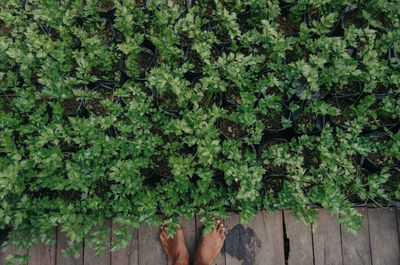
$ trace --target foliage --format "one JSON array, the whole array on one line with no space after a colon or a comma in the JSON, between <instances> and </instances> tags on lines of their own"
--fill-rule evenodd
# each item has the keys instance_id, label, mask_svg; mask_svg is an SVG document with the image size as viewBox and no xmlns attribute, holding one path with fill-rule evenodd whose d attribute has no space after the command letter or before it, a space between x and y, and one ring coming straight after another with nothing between
<instances>
[{"instance_id":1,"label":"foliage","mask_svg":"<svg viewBox=\"0 0 400 265\"><path fill-rule=\"evenodd\" d=\"M203 223L210 229L214 223L213 217L227 217L229 211L240 212L243 223L251 220L259 209L271 211L289 209L304 223L316 222L317 207L322 207L339 216L339 220L352 234L361 228L361 216L353 205L368 202L381 206L391 205L392 200L400 200L400 132L400 82L399 59L400 37L398 1L304 1L252 0L236 1L198 0L189 8L184 1L152 1L2 0L0 15L0 229L12 228L8 242L22 248L31 248L39 242L56 243L51 231L60 224L70 240L65 255L77 255L83 238L99 256L104 252L109 219L120 226L112 231L116 239L111 246L112 251L125 247L130 235L128 226L137 227L143 222L159 226L165 217L170 228L178 226L178 215L189 218L204 213ZM13 262L23 262L28 256L11 256Z\"/></svg>"}]
</instances>

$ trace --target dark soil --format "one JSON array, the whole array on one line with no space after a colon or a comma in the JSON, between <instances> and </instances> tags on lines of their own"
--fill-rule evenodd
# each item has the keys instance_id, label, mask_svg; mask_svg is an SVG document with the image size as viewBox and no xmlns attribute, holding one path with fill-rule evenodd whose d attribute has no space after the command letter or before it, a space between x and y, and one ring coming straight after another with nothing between
<instances>
[{"instance_id":1,"label":"dark soil","mask_svg":"<svg viewBox=\"0 0 400 265\"><path fill-rule=\"evenodd\" d=\"M372 18L374 19L382 24L382 27L388 29L393 29L393 24L391 22L390 18L386 17L388 16L382 12L380 13L374 17Z\"/></svg>"},{"instance_id":2,"label":"dark soil","mask_svg":"<svg viewBox=\"0 0 400 265\"><path fill-rule=\"evenodd\" d=\"M377 115L377 119L378 125L383 125L392 124L396 123L391 114L384 111L382 110L380 106L381 102L379 101L376 102L370 106L370 109L373 109L374 111ZM369 122L373 123L374 122L374 118L373 117L369 117Z\"/></svg>"},{"instance_id":3,"label":"dark soil","mask_svg":"<svg viewBox=\"0 0 400 265\"><path fill-rule=\"evenodd\" d=\"M268 173L286 173L286 169L285 165L277 166L272 165L272 163L265 164L265 161L262 161L262 165L263 167L267 172ZM268 152L268 149L272 146L286 143L285 141L279 140L270 140L266 145L263 151L264 152ZM271 160L270 162L272 162Z\"/></svg>"},{"instance_id":4,"label":"dark soil","mask_svg":"<svg viewBox=\"0 0 400 265\"><path fill-rule=\"evenodd\" d=\"M211 108L214 103L217 106L221 105L220 104L220 97L218 93L212 93L211 97L209 94L205 93L204 95L198 104L203 109Z\"/></svg>"},{"instance_id":5,"label":"dark soil","mask_svg":"<svg viewBox=\"0 0 400 265\"><path fill-rule=\"evenodd\" d=\"M202 63L201 59L199 55L194 49L190 49L188 53L188 57L187 59L190 63L194 65L194 68L192 70L196 72L201 72L202 70Z\"/></svg>"},{"instance_id":6,"label":"dark soil","mask_svg":"<svg viewBox=\"0 0 400 265\"><path fill-rule=\"evenodd\" d=\"M367 21L363 18L360 7L359 8L345 14L343 20L343 26L344 28L348 28L352 25L354 25L355 28L363 28L367 23Z\"/></svg>"},{"instance_id":7,"label":"dark soil","mask_svg":"<svg viewBox=\"0 0 400 265\"><path fill-rule=\"evenodd\" d=\"M136 0L136 4L138 8L139 7L140 8L145 6L146 4L146 0Z\"/></svg>"},{"instance_id":8,"label":"dark soil","mask_svg":"<svg viewBox=\"0 0 400 265\"><path fill-rule=\"evenodd\" d=\"M172 171L171 167L169 167L167 159L161 157L161 156L157 156L154 158L155 170L161 174L166 176L170 176L172 175L171 171Z\"/></svg>"},{"instance_id":9,"label":"dark soil","mask_svg":"<svg viewBox=\"0 0 400 265\"><path fill-rule=\"evenodd\" d=\"M140 73L144 73L150 67L152 62L153 62L154 56L144 51L141 51L138 55L137 59L138 65L138 70Z\"/></svg>"},{"instance_id":10,"label":"dark soil","mask_svg":"<svg viewBox=\"0 0 400 265\"><path fill-rule=\"evenodd\" d=\"M279 25L278 29L280 33L285 34L283 35L288 35L292 34L297 33L300 31L300 22L295 22L294 17L292 17L290 12L289 9L283 9L278 17L276 17L276 21Z\"/></svg>"},{"instance_id":11,"label":"dark soil","mask_svg":"<svg viewBox=\"0 0 400 265\"><path fill-rule=\"evenodd\" d=\"M257 119L261 121L266 129L273 129L277 130L278 129L282 129L282 118L289 118L289 111L285 108L282 109L284 110L275 114L271 113L270 114L269 116L259 113L257 115Z\"/></svg>"},{"instance_id":12,"label":"dark soil","mask_svg":"<svg viewBox=\"0 0 400 265\"><path fill-rule=\"evenodd\" d=\"M71 98L68 98L63 101L62 105L64 109L64 113L67 115L72 115L76 114L77 111L81 101L79 100L75 97Z\"/></svg>"},{"instance_id":13,"label":"dark soil","mask_svg":"<svg viewBox=\"0 0 400 265\"><path fill-rule=\"evenodd\" d=\"M179 112L183 109L182 108L178 106L178 105L176 101L176 96L172 95L168 93L162 93L161 95L160 93L158 100L158 104L162 109L170 111Z\"/></svg>"},{"instance_id":14,"label":"dark soil","mask_svg":"<svg viewBox=\"0 0 400 265\"><path fill-rule=\"evenodd\" d=\"M386 94L393 93L396 89L393 85L387 86L386 86L382 84L377 84L375 88L373 90L374 93L377 94Z\"/></svg>"},{"instance_id":15,"label":"dark soil","mask_svg":"<svg viewBox=\"0 0 400 265\"><path fill-rule=\"evenodd\" d=\"M1 21L0 22L0 30L2 34L1 35L1 36L5 36L10 37L12 36L11 33L13 29L13 25L7 26Z\"/></svg>"},{"instance_id":16,"label":"dark soil","mask_svg":"<svg viewBox=\"0 0 400 265\"><path fill-rule=\"evenodd\" d=\"M99 9L103 11L109 10L115 7L114 6L113 0L101 0L96 3L98 4L96 4Z\"/></svg>"},{"instance_id":17,"label":"dark soil","mask_svg":"<svg viewBox=\"0 0 400 265\"><path fill-rule=\"evenodd\" d=\"M216 8L216 7L213 0L203 1L205 0L193 0L193 6L199 6L201 11L204 17L205 16L209 16L215 12Z\"/></svg>"},{"instance_id":18,"label":"dark soil","mask_svg":"<svg viewBox=\"0 0 400 265\"><path fill-rule=\"evenodd\" d=\"M224 25L219 22L211 22L211 26L215 35L220 42L227 42L231 40L229 33L227 29Z\"/></svg>"},{"instance_id":19,"label":"dark soil","mask_svg":"<svg viewBox=\"0 0 400 265\"><path fill-rule=\"evenodd\" d=\"M266 176L268 177L264 177L263 183L264 181L265 190L273 190L275 195L276 197L277 195L277 193L281 191L283 187L284 179L283 175L278 177L274 176Z\"/></svg>"},{"instance_id":20,"label":"dark soil","mask_svg":"<svg viewBox=\"0 0 400 265\"><path fill-rule=\"evenodd\" d=\"M103 26L105 27L102 27L99 25L98 33L100 37L101 39L102 37L102 44L105 45L109 43L113 40L113 35L111 27L112 27L111 23L109 22L108 22Z\"/></svg>"},{"instance_id":21,"label":"dark soil","mask_svg":"<svg viewBox=\"0 0 400 265\"><path fill-rule=\"evenodd\" d=\"M345 85L342 87L336 87L335 90L337 95L350 95L357 94L361 92L360 89L361 89L359 85L360 84L354 83L352 84Z\"/></svg>"},{"instance_id":22,"label":"dark soil","mask_svg":"<svg viewBox=\"0 0 400 265\"><path fill-rule=\"evenodd\" d=\"M228 86L226 90L226 100L229 102L234 103L240 105L242 104L242 100L241 98L239 89L231 86Z\"/></svg>"},{"instance_id":23,"label":"dark soil","mask_svg":"<svg viewBox=\"0 0 400 265\"><path fill-rule=\"evenodd\" d=\"M382 167L389 166L398 166L398 160L392 155L390 156L384 153L382 149L381 151L380 148L385 149L387 149L385 147L389 148L391 146L389 146L392 140L389 136L385 136L381 137L375 137L371 138L370 141L379 144L377 152L369 153L368 158L374 163L378 166Z\"/></svg>"},{"instance_id":24,"label":"dark soil","mask_svg":"<svg viewBox=\"0 0 400 265\"><path fill-rule=\"evenodd\" d=\"M301 54L301 53L305 53L307 52L304 46L299 47L295 46L292 50L287 49L286 52L286 62L287 64L298 61L298 60L302 59L304 60Z\"/></svg>"},{"instance_id":25,"label":"dark soil","mask_svg":"<svg viewBox=\"0 0 400 265\"><path fill-rule=\"evenodd\" d=\"M93 113L97 116L105 116L107 113L107 107L103 106L100 99L90 99L92 100L88 100L87 105L86 104L87 109Z\"/></svg>"},{"instance_id":26,"label":"dark soil","mask_svg":"<svg viewBox=\"0 0 400 265\"><path fill-rule=\"evenodd\" d=\"M347 98L333 98L331 102L329 103L333 106L339 109L341 112L342 113L337 116L330 116L330 120L331 119L333 123L340 125L344 125L346 121L352 120L353 118L350 114L350 109L349 111L350 106L354 104L354 103Z\"/></svg>"},{"instance_id":27,"label":"dark soil","mask_svg":"<svg viewBox=\"0 0 400 265\"><path fill-rule=\"evenodd\" d=\"M241 125L237 124L234 122L230 120L226 119L219 119L218 122L218 127L221 132L227 137L230 139L238 139L243 137L247 135L248 133L243 129Z\"/></svg>"},{"instance_id":28,"label":"dark soil","mask_svg":"<svg viewBox=\"0 0 400 265\"><path fill-rule=\"evenodd\" d=\"M264 95L270 95L281 96L281 99L285 101L287 101L289 97L288 98L287 92L282 89L282 92L278 87L274 86L276 87L268 87L265 91Z\"/></svg>"},{"instance_id":29,"label":"dark soil","mask_svg":"<svg viewBox=\"0 0 400 265\"><path fill-rule=\"evenodd\" d=\"M14 95L0 95L0 111L4 111L5 113L9 113L13 111L13 106L11 102L12 102L15 97Z\"/></svg>"},{"instance_id":30,"label":"dark soil","mask_svg":"<svg viewBox=\"0 0 400 265\"><path fill-rule=\"evenodd\" d=\"M109 100L114 101L114 97L113 97L111 92L107 91L104 89L99 89L98 91L100 95L98 98L95 98L87 100L86 104L86 108L97 116L104 116L109 112L107 109L107 107L102 104L101 101L104 100L108 99Z\"/></svg>"},{"instance_id":31,"label":"dark soil","mask_svg":"<svg viewBox=\"0 0 400 265\"><path fill-rule=\"evenodd\" d=\"M230 139L238 139L247 135L248 134L244 128L239 124L227 119L222 118L218 120L217 124L218 128L224 135ZM228 115L234 115L235 109L235 107L231 106L226 106L228 107L224 107L228 110Z\"/></svg>"},{"instance_id":32,"label":"dark soil","mask_svg":"<svg viewBox=\"0 0 400 265\"><path fill-rule=\"evenodd\" d=\"M391 175L386 183L382 184L383 188L387 191L392 194L396 191L397 191L400 183L400 171L393 168L391 169L390 169L388 173ZM392 199L394 199L393 197Z\"/></svg>"},{"instance_id":33,"label":"dark soil","mask_svg":"<svg viewBox=\"0 0 400 265\"><path fill-rule=\"evenodd\" d=\"M297 119L295 123L295 129L298 131L300 131L300 127L304 127L302 126L300 125L304 125L305 131L306 129L306 133L309 133L313 131L313 130L316 126L316 121L317 115L314 113L305 112L301 112Z\"/></svg>"},{"instance_id":34,"label":"dark soil","mask_svg":"<svg viewBox=\"0 0 400 265\"><path fill-rule=\"evenodd\" d=\"M182 32L180 35L180 44L185 45L185 46L189 45L193 43L193 40L189 38L189 34L186 32Z\"/></svg>"},{"instance_id":35,"label":"dark soil","mask_svg":"<svg viewBox=\"0 0 400 265\"><path fill-rule=\"evenodd\" d=\"M311 166L317 169L318 168L319 168L320 163L319 156L318 152L316 150L312 150L306 147L303 149L303 153L304 165L306 167L311 167Z\"/></svg>"}]
</instances>

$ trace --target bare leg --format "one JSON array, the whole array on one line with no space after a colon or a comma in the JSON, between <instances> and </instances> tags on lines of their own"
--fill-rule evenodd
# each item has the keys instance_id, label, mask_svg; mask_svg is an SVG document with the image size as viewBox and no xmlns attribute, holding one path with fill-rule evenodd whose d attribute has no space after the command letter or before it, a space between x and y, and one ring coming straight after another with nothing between
<instances>
[{"instance_id":1,"label":"bare leg","mask_svg":"<svg viewBox=\"0 0 400 265\"><path fill-rule=\"evenodd\" d=\"M210 265L214 258L218 255L221 250L224 243L225 237L225 229L223 223L217 219L215 229L212 230L211 233L206 236L202 236L198 244L195 255L194 260L194 265Z\"/></svg>"},{"instance_id":2,"label":"bare leg","mask_svg":"<svg viewBox=\"0 0 400 265\"><path fill-rule=\"evenodd\" d=\"M173 261L173 265L189 265L189 255L184 238L183 232L181 228L176 230L176 235L172 238L168 239L167 236L167 231L164 225L161 228L160 238L163 248L166 253Z\"/></svg>"}]
</instances>

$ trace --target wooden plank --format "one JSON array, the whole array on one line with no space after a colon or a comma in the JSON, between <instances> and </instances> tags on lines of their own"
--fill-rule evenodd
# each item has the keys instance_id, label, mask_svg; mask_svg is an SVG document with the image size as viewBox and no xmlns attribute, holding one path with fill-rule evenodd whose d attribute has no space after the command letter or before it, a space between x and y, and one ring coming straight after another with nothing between
<instances>
[{"instance_id":1,"label":"wooden plank","mask_svg":"<svg viewBox=\"0 0 400 265\"><path fill-rule=\"evenodd\" d=\"M56 264L67 265L83 265L83 251L80 252L80 254L79 258L75 258L70 256L65 258L62 254L62 250L64 250L68 248L68 243L66 242L70 239L66 237L66 233L62 231L62 227L58 225L57 232L57 236L56 257ZM81 247L83 250L83 243L81 243Z\"/></svg>"},{"instance_id":2,"label":"wooden plank","mask_svg":"<svg viewBox=\"0 0 400 265\"><path fill-rule=\"evenodd\" d=\"M340 226L341 230L342 240L343 265L372 265L371 253L370 248L369 228L368 219L368 213L367 208L358 208L359 212L363 215L363 223L362 221L363 229L358 232L357 236L352 235L345 229L344 224Z\"/></svg>"},{"instance_id":3,"label":"wooden plank","mask_svg":"<svg viewBox=\"0 0 400 265\"><path fill-rule=\"evenodd\" d=\"M241 256L241 250L242 246L240 244L240 230L244 228L243 227L240 223L240 217L238 214L232 213L230 218L228 218L225 222L227 230L226 231L225 249L226 255L226 264L233 265L241 265L242 261L240 260Z\"/></svg>"},{"instance_id":4,"label":"wooden plank","mask_svg":"<svg viewBox=\"0 0 400 265\"><path fill-rule=\"evenodd\" d=\"M337 222L338 219L337 216L331 216L330 212L324 209L319 210L317 226L315 232L313 235L314 257L315 264L323 264L338 265L343 263L341 244L340 226Z\"/></svg>"},{"instance_id":5,"label":"wooden plank","mask_svg":"<svg viewBox=\"0 0 400 265\"><path fill-rule=\"evenodd\" d=\"M398 208L396 208L397 216L398 229L399 241L399 245L400 243L400 209Z\"/></svg>"},{"instance_id":6,"label":"wooden plank","mask_svg":"<svg viewBox=\"0 0 400 265\"><path fill-rule=\"evenodd\" d=\"M84 251L84 264L87 265L109 265L111 264L110 245L110 232L108 232L107 235L108 239L109 239L106 244L107 247L102 257L100 258L95 255L95 251L85 242ZM104 226L110 228L110 222L111 221L107 220Z\"/></svg>"},{"instance_id":7,"label":"wooden plank","mask_svg":"<svg viewBox=\"0 0 400 265\"><path fill-rule=\"evenodd\" d=\"M28 261L28 265L55 265L56 263L56 245L51 245L45 244L41 242L41 243L32 248L28 250L30 257ZM53 238L56 239L56 229L54 229L53 234Z\"/></svg>"},{"instance_id":8,"label":"wooden plank","mask_svg":"<svg viewBox=\"0 0 400 265\"><path fill-rule=\"evenodd\" d=\"M179 218L181 229L182 227L187 248L188 248L190 260L190 264L192 264L195 250L196 246L196 222L194 217L192 220L186 220L188 219L182 217L180 218ZM172 258L171 260L168 256L168 265L172 265L173 263Z\"/></svg>"},{"instance_id":9,"label":"wooden plank","mask_svg":"<svg viewBox=\"0 0 400 265\"><path fill-rule=\"evenodd\" d=\"M196 248L196 219L192 217L192 220L188 220L184 218L181 218L181 227L183 230L186 244L188 248L190 259L190 264L192 264Z\"/></svg>"},{"instance_id":10,"label":"wooden plank","mask_svg":"<svg viewBox=\"0 0 400 265\"><path fill-rule=\"evenodd\" d=\"M225 249L226 243L225 243L221 250L221 251L214 260L213 259L212 265L224 265L226 264L225 257ZM198 243L201 237L202 232L204 228L204 226L201 221L202 215L198 216L196 216L196 240L197 242ZM226 224L226 222L223 223ZM197 243L196 245L197 248Z\"/></svg>"},{"instance_id":11,"label":"wooden plank","mask_svg":"<svg viewBox=\"0 0 400 265\"><path fill-rule=\"evenodd\" d=\"M151 226L145 223L140 226L138 238L139 238L139 265L167 265L168 261L167 256L162 248L160 241L159 235L161 231L159 227Z\"/></svg>"},{"instance_id":12,"label":"wooden plank","mask_svg":"<svg viewBox=\"0 0 400 265\"><path fill-rule=\"evenodd\" d=\"M241 264L248 264L250 265L255 263L255 252L256 244L258 247L261 243L254 231L254 220L252 220L247 224L243 224L239 226L243 227L239 230L239 238L240 236L239 245L240 243L239 259L241 262Z\"/></svg>"},{"instance_id":13,"label":"wooden plank","mask_svg":"<svg viewBox=\"0 0 400 265\"><path fill-rule=\"evenodd\" d=\"M313 257L313 246L311 229L311 225L306 226L292 215L292 211L284 211L285 227L287 236L289 240L290 246L288 261L288 265L295 265L314 264Z\"/></svg>"},{"instance_id":14,"label":"wooden plank","mask_svg":"<svg viewBox=\"0 0 400 265\"><path fill-rule=\"evenodd\" d=\"M111 253L111 264L116 265L138 265L139 263L139 248L138 233L138 229L134 228L135 227L130 227L130 229L132 236L131 240L130 240L125 248ZM115 229L120 226L118 224L112 223L112 229ZM114 241L116 237L113 232L112 235L112 240Z\"/></svg>"},{"instance_id":15,"label":"wooden plank","mask_svg":"<svg viewBox=\"0 0 400 265\"><path fill-rule=\"evenodd\" d=\"M396 265L400 264L400 258L399 235L397 229L397 222L396 213L394 208L378 209L372 208L368 208L368 214L369 224L371 245L372 259L372 264Z\"/></svg>"},{"instance_id":16,"label":"wooden plank","mask_svg":"<svg viewBox=\"0 0 400 265\"><path fill-rule=\"evenodd\" d=\"M14 245L9 245L7 251L2 251L2 249L0 246L0 263L1 265L6 264L11 261L9 261L6 259L8 255L24 255L27 253L26 249L22 250L16 249L18 248Z\"/></svg>"},{"instance_id":17,"label":"wooden plank","mask_svg":"<svg viewBox=\"0 0 400 265\"><path fill-rule=\"evenodd\" d=\"M266 212L258 212L254 220L254 231L256 235L255 246L255 265L285 265L284 245L283 224L283 220L282 211L277 211L274 216Z\"/></svg>"}]
</instances>

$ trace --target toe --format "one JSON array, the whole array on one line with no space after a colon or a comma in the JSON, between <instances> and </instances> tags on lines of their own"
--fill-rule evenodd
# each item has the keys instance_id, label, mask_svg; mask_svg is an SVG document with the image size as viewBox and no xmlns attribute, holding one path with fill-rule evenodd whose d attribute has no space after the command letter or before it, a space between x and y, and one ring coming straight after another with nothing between
<instances>
[{"instance_id":1,"label":"toe","mask_svg":"<svg viewBox=\"0 0 400 265\"><path fill-rule=\"evenodd\" d=\"M215 229L216 230L217 230L221 223L221 221L220 220L216 220Z\"/></svg>"}]
</instances>

